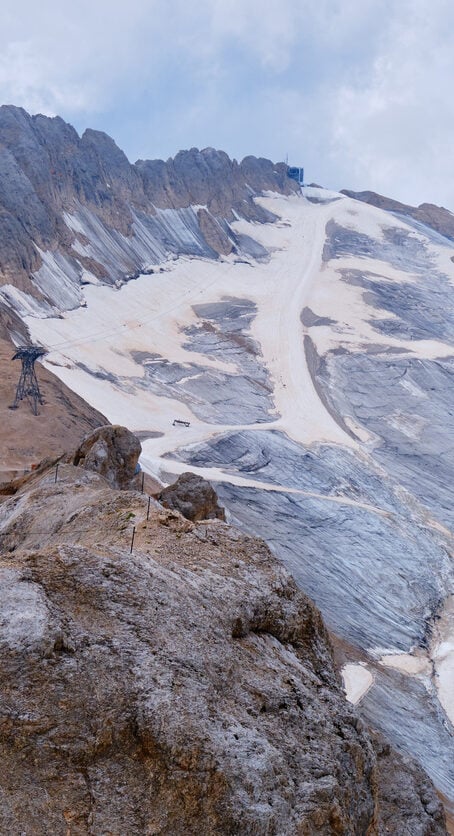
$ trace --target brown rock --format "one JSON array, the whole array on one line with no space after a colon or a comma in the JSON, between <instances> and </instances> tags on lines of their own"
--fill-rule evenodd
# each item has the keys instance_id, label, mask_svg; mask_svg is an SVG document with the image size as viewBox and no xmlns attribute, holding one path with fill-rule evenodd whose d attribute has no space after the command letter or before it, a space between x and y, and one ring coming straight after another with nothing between
<instances>
[{"instance_id":1,"label":"brown rock","mask_svg":"<svg viewBox=\"0 0 454 836\"><path fill-rule=\"evenodd\" d=\"M378 733L373 733L372 740L377 756L377 772L379 803L378 808L378 829L380 834L395 834L395 836L429 836L445 833L445 818L443 806L435 791L431 781L419 765L410 758L397 753Z\"/></svg>"},{"instance_id":2,"label":"brown rock","mask_svg":"<svg viewBox=\"0 0 454 836\"><path fill-rule=\"evenodd\" d=\"M157 495L157 499L167 508L176 510L189 520L196 522L201 520L218 519L225 521L225 511L218 503L217 494L209 482L196 474L189 472L185 472L179 476L176 482L164 489Z\"/></svg>"},{"instance_id":3,"label":"brown rock","mask_svg":"<svg viewBox=\"0 0 454 836\"><path fill-rule=\"evenodd\" d=\"M205 239L211 248L216 252L220 254L227 255L232 251L233 247L232 243L219 222L205 209L201 208L197 213L200 229Z\"/></svg>"},{"instance_id":4,"label":"brown rock","mask_svg":"<svg viewBox=\"0 0 454 836\"><path fill-rule=\"evenodd\" d=\"M0 832L63 836L93 834L193 836L229 835L280 836L381 833L377 759L368 731L345 700L333 665L331 647L319 613L261 541L247 537L219 522L194 525L155 504L146 520L147 499L138 493L112 491L97 473L62 463L57 483L45 472L0 506L0 537L4 545L0 562ZM430 784L414 795L411 777L404 791L404 805L413 809L414 834L444 834ZM393 802L384 821L390 833L404 834L409 814ZM393 798L408 771L408 764L400 759L384 764L394 770ZM137 530L133 554L129 554L132 522Z\"/></svg>"},{"instance_id":5,"label":"brown rock","mask_svg":"<svg viewBox=\"0 0 454 836\"><path fill-rule=\"evenodd\" d=\"M96 472L108 481L112 487L120 489L130 489L137 473L138 460L141 452L141 443L127 428L116 425L105 425L96 429L86 436L70 460L72 464Z\"/></svg>"}]
</instances>

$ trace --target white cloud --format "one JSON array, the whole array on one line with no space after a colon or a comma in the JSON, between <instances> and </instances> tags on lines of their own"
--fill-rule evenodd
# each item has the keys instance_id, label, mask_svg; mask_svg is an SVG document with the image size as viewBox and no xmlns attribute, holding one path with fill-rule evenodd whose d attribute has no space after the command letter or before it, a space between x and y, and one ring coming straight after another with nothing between
<instances>
[{"instance_id":1,"label":"white cloud","mask_svg":"<svg viewBox=\"0 0 454 836\"><path fill-rule=\"evenodd\" d=\"M350 183L363 188L374 188L388 194L399 192L403 200L419 202L432 195L454 207L454 191L451 179L454 157L453 142L454 120L454 102L450 91L454 74L454 53L449 35L454 23L454 7L444 1L429 3L418 0L412 3L402 2L399 15L395 16L379 51L371 65L369 76L360 83L341 85L333 118L333 137L331 153L344 172L351 171Z\"/></svg>"},{"instance_id":2,"label":"white cloud","mask_svg":"<svg viewBox=\"0 0 454 836\"><path fill-rule=\"evenodd\" d=\"M0 88L3 102L21 105L33 113L40 112L50 115L57 115L61 109L88 110L94 103L94 96L89 83L79 84L70 77L59 77L54 61L44 54L38 55L33 43L29 41L18 41L7 44L0 56Z\"/></svg>"}]
</instances>

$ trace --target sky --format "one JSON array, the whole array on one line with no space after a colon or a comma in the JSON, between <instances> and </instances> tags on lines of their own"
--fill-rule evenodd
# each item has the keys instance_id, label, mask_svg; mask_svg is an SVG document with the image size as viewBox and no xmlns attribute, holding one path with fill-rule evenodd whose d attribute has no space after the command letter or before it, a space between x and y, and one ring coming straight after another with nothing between
<instances>
[{"instance_id":1,"label":"sky","mask_svg":"<svg viewBox=\"0 0 454 836\"><path fill-rule=\"evenodd\" d=\"M454 210L454 95L453 0L185 0L59 0L2 0L0 12L0 103L21 105L31 113L59 114L81 133L87 126L110 133L132 162L139 158L168 158L183 148L213 146L240 160L249 153L304 166L307 180L330 188L371 189L408 203L435 202Z\"/></svg>"}]
</instances>

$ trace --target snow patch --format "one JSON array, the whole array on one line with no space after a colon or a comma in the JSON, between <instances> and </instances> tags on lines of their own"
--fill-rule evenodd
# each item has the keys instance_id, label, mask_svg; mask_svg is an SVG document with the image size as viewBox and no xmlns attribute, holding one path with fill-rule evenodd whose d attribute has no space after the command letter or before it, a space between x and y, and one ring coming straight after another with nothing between
<instances>
[{"instance_id":1,"label":"snow patch","mask_svg":"<svg viewBox=\"0 0 454 836\"><path fill-rule=\"evenodd\" d=\"M357 664L349 663L344 666L341 671L347 700L354 705L358 704L373 684L374 679L372 674L365 664L361 663Z\"/></svg>"},{"instance_id":2,"label":"snow patch","mask_svg":"<svg viewBox=\"0 0 454 836\"><path fill-rule=\"evenodd\" d=\"M430 676L431 670L431 665L426 653L422 651L416 651L413 653L396 653L382 656L380 660L380 664L395 669L412 676L423 675Z\"/></svg>"}]
</instances>

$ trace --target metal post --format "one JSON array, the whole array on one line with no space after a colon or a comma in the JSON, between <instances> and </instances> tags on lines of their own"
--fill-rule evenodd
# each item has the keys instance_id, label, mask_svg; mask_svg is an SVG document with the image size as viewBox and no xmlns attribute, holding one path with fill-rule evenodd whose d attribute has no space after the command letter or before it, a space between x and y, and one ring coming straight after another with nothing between
<instances>
[{"instance_id":1,"label":"metal post","mask_svg":"<svg viewBox=\"0 0 454 836\"><path fill-rule=\"evenodd\" d=\"M150 506L151 501L151 497L149 495L148 499L147 516L147 521L149 520Z\"/></svg>"},{"instance_id":2,"label":"metal post","mask_svg":"<svg viewBox=\"0 0 454 836\"><path fill-rule=\"evenodd\" d=\"M59 465L57 462L55 473L55 483L57 482L58 472Z\"/></svg>"},{"instance_id":3,"label":"metal post","mask_svg":"<svg viewBox=\"0 0 454 836\"><path fill-rule=\"evenodd\" d=\"M130 550L130 554L132 554L134 541L135 533L135 526L133 527L132 536Z\"/></svg>"}]
</instances>

